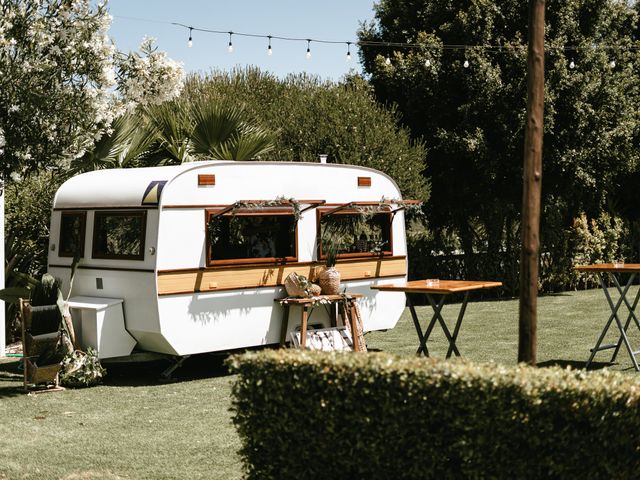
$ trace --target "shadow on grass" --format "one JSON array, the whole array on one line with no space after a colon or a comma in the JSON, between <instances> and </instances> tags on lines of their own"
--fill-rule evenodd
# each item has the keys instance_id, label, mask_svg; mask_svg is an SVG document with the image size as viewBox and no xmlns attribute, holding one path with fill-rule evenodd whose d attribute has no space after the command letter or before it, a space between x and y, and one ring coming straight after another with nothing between
<instances>
[{"instance_id":1,"label":"shadow on grass","mask_svg":"<svg viewBox=\"0 0 640 480\"><path fill-rule=\"evenodd\" d=\"M169 380L162 378L162 373L175 363L169 359L144 362L120 363L105 366L108 374L104 377L103 385L108 386L121 387L150 386L168 383L183 382L231 375L224 363L228 355L212 354L200 354L192 356L184 361L181 366L174 371Z\"/></svg>"},{"instance_id":2,"label":"shadow on grass","mask_svg":"<svg viewBox=\"0 0 640 480\"><path fill-rule=\"evenodd\" d=\"M537 366L542 368L555 366L563 368L571 367L573 369L585 369L586 361L581 361L561 359L553 359L542 362L538 362ZM598 370L615 365L617 363L607 362L592 362L588 369L589 371L594 370Z\"/></svg>"},{"instance_id":3,"label":"shadow on grass","mask_svg":"<svg viewBox=\"0 0 640 480\"><path fill-rule=\"evenodd\" d=\"M9 362L4 362L0 363L0 399L23 395L25 395L25 391L23 388L23 376L22 372L19 368L20 360Z\"/></svg>"}]
</instances>

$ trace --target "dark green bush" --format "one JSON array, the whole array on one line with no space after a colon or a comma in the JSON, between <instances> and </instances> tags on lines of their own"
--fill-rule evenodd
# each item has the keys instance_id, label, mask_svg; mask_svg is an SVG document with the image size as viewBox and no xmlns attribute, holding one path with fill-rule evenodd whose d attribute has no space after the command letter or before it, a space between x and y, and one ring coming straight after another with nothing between
<instances>
[{"instance_id":1,"label":"dark green bush","mask_svg":"<svg viewBox=\"0 0 640 480\"><path fill-rule=\"evenodd\" d=\"M228 363L239 376L233 388L234 421L243 442L241 453L249 479L418 479L475 478L524 479L559 478L625 479L638 478L640 471L640 380L632 376L607 371L591 373L558 369L508 368L491 364L480 365L396 357L384 354L330 354L279 350L233 356Z\"/></svg>"}]
</instances>

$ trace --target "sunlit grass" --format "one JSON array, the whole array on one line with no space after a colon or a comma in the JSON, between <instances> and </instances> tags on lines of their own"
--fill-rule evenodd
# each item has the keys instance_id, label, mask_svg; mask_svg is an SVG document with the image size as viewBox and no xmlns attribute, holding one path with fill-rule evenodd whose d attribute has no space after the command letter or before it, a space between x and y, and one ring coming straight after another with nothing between
<instances>
[{"instance_id":1,"label":"sunlit grass","mask_svg":"<svg viewBox=\"0 0 640 480\"><path fill-rule=\"evenodd\" d=\"M166 364L137 364L110 368L106 386L26 397L20 390L22 379L14 359L0 359L0 479L117 479L233 479L242 478L242 468L237 453L240 443L231 421L230 390L234 377L227 374L217 356L199 356L191 359L176 374L178 382L162 383L156 380ZM583 365L610 313L601 290L591 290L539 298L538 345L538 361L542 364ZM518 300L472 302L468 306L458 341L459 350L466 359L480 362L493 361L509 365L516 364L518 335ZM419 343L409 313L405 312L395 329L366 335L369 348L404 355L414 355ZM432 355L443 357L447 348L446 339L437 326L428 345ZM446 306L442 314L452 329L459 305L454 303ZM622 349L613 368L631 372L628 354ZM611 351L599 353L597 367L610 359ZM422 320L431 316L430 307L417 307ZM640 348L640 335L632 335L636 348Z\"/></svg>"}]
</instances>

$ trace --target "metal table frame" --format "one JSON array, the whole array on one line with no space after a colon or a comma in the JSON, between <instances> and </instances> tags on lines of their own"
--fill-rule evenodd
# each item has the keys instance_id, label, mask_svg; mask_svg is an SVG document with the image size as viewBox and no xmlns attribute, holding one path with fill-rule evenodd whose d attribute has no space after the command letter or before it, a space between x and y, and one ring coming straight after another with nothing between
<instances>
[{"instance_id":1,"label":"metal table frame","mask_svg":"<svg viewBox=\"0 0 640 480\"><path fill-rule=\"evenodd\" d=\"M586 363L585 368L588 368L599 351L614 349L611 362L615 361L620 350L621 344L625 346L635 370L640 372L640 367L636 358L640 350L634 351L627 334L632 321L640 332L640 323L635 313L636 308L640 299L640 288L631 303L628 298L629 291L635 280L640 269L640 265L636 264L624 265L605 264L591 266L575 267L579 271L596 273L601 287L611 311L610 315ZM620 333L617 343L601 345L605 337L614 321ZM609 274L619 295L617 301L613 300L605 281L605 273ZM623 326L618 312L624 303L629 313ZM618 275L623 273L630 274L627 283L622 287L618 279Z\"/></svg>"},{"instance_id":2,"label":"metal table frame","mask_svg":"<svg viewBox=\"0 0 640 480\"><path fill-rule=\"evenodd\" d=\"M446 358L448 359L453 355L460 357L461 355L457 347L456 343L468 302L470 291L487 288L493 288L501 286L501 282L443 280L434 285L427 284L425 280L415 280L402 285L375 285L370 288L385 291L391 291L404 292L419 341L419 346L415 354L429 356L427 342L436 324L440 325L449 343ZM463 298L452 333L447 326L441 313L447 296L462 292ZM424 331L417 313L410 294L425 294L430 306L433 310L433 314Z\"/></svg>"}]
</instances>

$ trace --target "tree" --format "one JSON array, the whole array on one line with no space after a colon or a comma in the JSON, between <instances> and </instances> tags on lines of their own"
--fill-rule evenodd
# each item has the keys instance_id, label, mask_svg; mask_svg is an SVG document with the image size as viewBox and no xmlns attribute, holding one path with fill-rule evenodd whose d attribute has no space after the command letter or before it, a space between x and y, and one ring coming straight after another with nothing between
<instances>
[{"instance_id":1,"label":"tree","mask_svg":"<svg viewBox=\"0 0 640 480\"><path fill-rule=\"evenodd\" d=\"M408 130L398 127L399 117L394 108L386 108L378 104L368 83L359 77L350 77L341 82L323 82L316 77L297 75L280 79L254 68L230 72L213 72L205 76L192 76L187 79L181 98L185 100L206 98L215 103L239 105L264 126L276 133L275 146L268 159L283 161L303 161L318 162L318 154L327 154L331 162L361 165L381 170L396 180L404 196L425 200L429 199L429 184L422 174L424 167L425 147L421 141L411 141Z\"/></svg>"},{"instance_id":2,"label":"tree","mask_svg":"<svg viewBox=\"0 0 640 480\"><path fill-rule=\"evenodd\" d=\"M478 0L452 2L445 0L382 0L377 4L375 21L362 27L360 40L420 43L421 48L390 50L391 65L385 64L386 48L361 47L362 62L380 101L397 104L404 123L429 145L425 175L431 179L433 192L428 216L433 230L455 227L466 253L489 252L489 265L500 265L496 256L505 249L519 249L513 233L519 229L526 87L527 2ZM614 0L547 1L545 120L544 131L545 186L543 192L542 242L547 252L556 247L554 233L568 227L581 210L596 215L615 186L614 178L639 163L637 54L632 36L638 17L627 3ZM478 274L473 265L467 264L468 275ZM466 45L470 48L442 48L446 45Z\"/></svg>"},{"instance_id":3,"label":"tree","mask_svg":"<svg viewBox=\"0 0 640 480\"><path fill-rule=\"evenodd\" d=\"M102 4L92 8L90 0L1 0L0 5L0 145L0 177L6 180L12 174L28 173L43 167L58 166L62 159L77 156L99 135L108 127L114 117L109 102L112 94L110 90L115 84L113 65L114 48L107 37L110 18Z\"/></svg>"}]
</instances>

